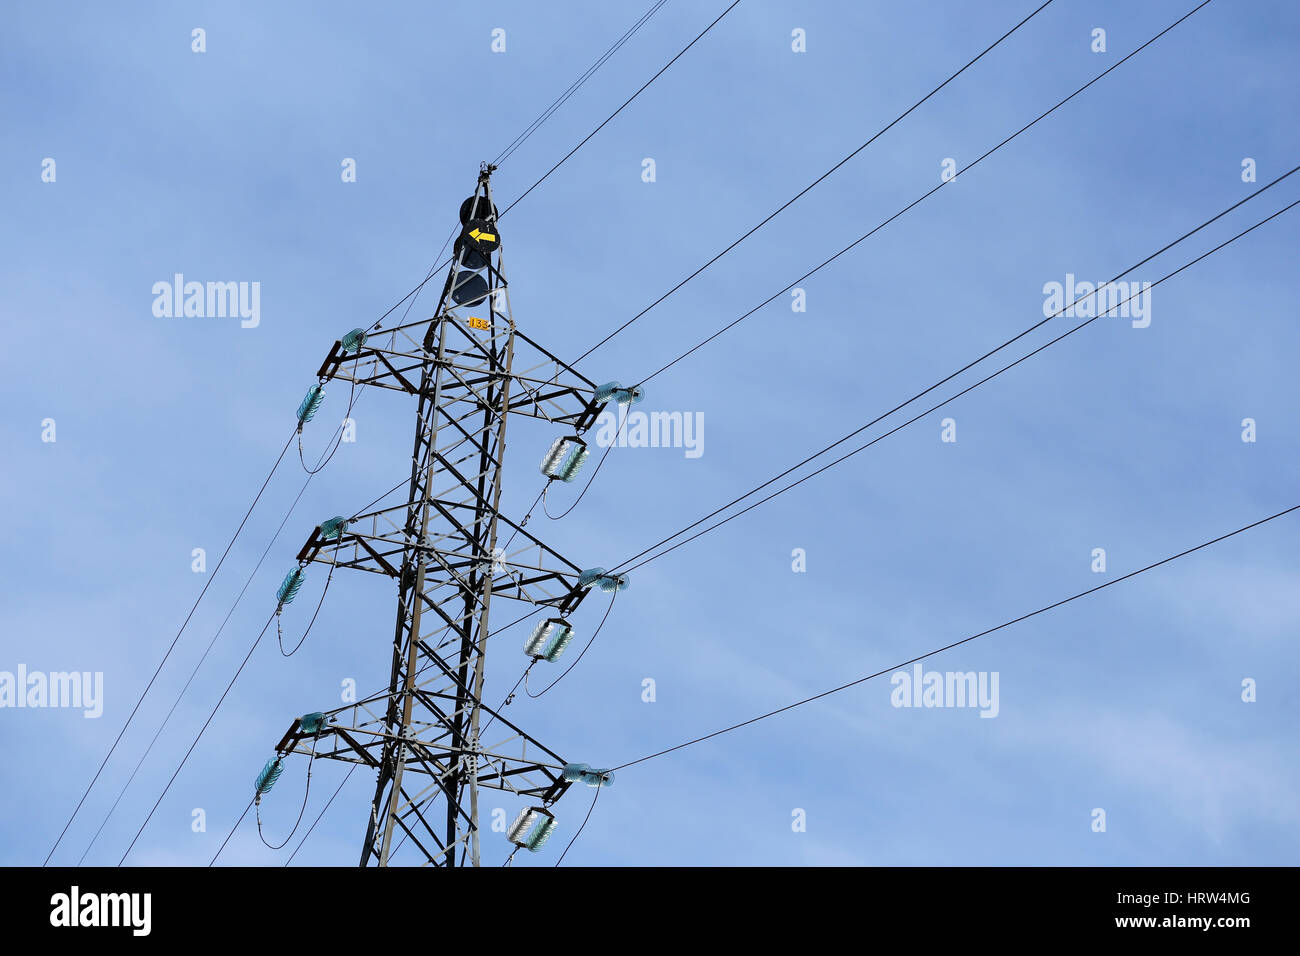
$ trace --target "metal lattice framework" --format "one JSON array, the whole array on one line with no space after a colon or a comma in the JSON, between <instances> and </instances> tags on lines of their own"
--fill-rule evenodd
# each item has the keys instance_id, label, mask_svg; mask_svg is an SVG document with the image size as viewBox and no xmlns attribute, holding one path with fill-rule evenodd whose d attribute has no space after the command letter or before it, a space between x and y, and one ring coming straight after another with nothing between
<instances>
[{"instance_id":1,"label":"metal lattice framework","mask_svg":"<svg viewBox=\"0 0 1300 956\"><path fill-rule=\"evenodd\" d=\"M404 391L417 397L417 419L408 500L356 517L338 537L325 541L318 527L299 553L299 563L315 562L385 574L398 580L398 607L388 691L328 713L330 721L319 734L307 734L296 720L276 749L373 767L378 777L359 863L388 865L397 831L433 865L480 864L478 791L483 787L506 791L547 807L570 787L561 775L565 761L481 701L490 610L494 597L547 608L562 616L574 611L587 592L579 583L580 568L498 513L507 418L513 413L543 419L581 434L599 415L595 385L514 328L489 182L494 167L483 166L474 195L462 211L463 228L434 317L389 329L349 351L338 341L320 368L320 378ZM497 544L503 535L514 548L508 552Z\"/></svg>"}]
</instances>

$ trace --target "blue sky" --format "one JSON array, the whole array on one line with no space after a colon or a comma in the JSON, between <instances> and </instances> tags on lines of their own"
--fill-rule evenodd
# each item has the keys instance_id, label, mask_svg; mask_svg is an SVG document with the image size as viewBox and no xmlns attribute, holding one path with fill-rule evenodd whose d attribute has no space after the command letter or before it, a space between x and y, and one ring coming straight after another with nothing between
<instances>
[{"instance_id":1,"label":"blue sky","mask_svg":"<svg viewBox=\"0 0 1300 956\"><path fill-rule=\"evenodd\" d=\"M192 548L206 547L211 569L293 423L293 412L335 337L374 320L426 273L477 173L650 4L501 2L490 5L247 3L14 8L3 42L3 372L6 613L0 671L103 671L106 712L94 721L71 709L0 709L8 784L0 794L0 863L39 864L204 582L190 570ZM1110 317L762 508L636 572L592 650L552 694L510 705L509 716L570 761L617 765L948 643L1295 504L1295 213L1289 213L1154 290L1148 329ZM1300 857L1296 720L1297 519L1293 516L928 662L928 669L999 673L1000 711L893 708L886 679L620 773L564 864L1295 864ZM574 513L529 528L579 565L613 565L865 422L1042 317L1045 282L1109 278L1297 163L1294 5L1216 1L1065 107L805 283L806 313L780 299L651 383L644 408L702 413L704 455L668 448L616 449ZM817 3L747 0L502 222L515 322L558 355L577 356L837 161L1030 11L1034 2ZM594 381L635 381L761 301L937 183L943 158L968 163L1196 4L1060 1L771 224L579 366ZM372 688L386 682L395 594L386 581L339 574L304 651L288 660L261 646L127 862L206 864L250 797L252 780L295 715L337 706L341 680ZM398 481L408 459L414 405L401 395L367 395L354 411L358 435L312 483L172 721L86 861L115 864L274 605L274 590L315 523L356 509ZM76 862L304 479L291 451L54 861ZM725 4L672 1L493 177L498 197L511 201L716 16ZM154 317L152 284L180 272L193 279L260 282L262 321ZM354 864L373 786L355 773L294 864ZM1152 281L1300 196L1291 179L1128 278ZM503 510L519 519L538 490L537 462L555 434L531 420L512 425ZM303 764L295 761L263 805L268 837L280 841L300 807ZM488 697L504 694L523 668L522 631L503 635L489 656ZM552 865L587 811L588 791L572 791L555 809L562 826L549 847L515 865ZM248 820L225 850L223 864L279 865ZM291 636L305 624L325 576L318 568L284 619ZM318 449L345 406L336 386L305 440ZM308 820L340 781L342 766L317 764ZM574 618L588 634L604 609L596 596ZM487 833L485 862L505 859L505 838ZM1065 328L1058 320L1023 343L1018 355ZM192 28L206 29L207 53L191 53ZM357 183L340 182L343 158L356 159ZM1107 53L1090 50L1093 28L1107 29ZM1256 160L1259 184L1241 182L1245 157ZM957 442L940 441L943 417L956 420ZM1108 572L1091 572L1096 547L1107 549ZM1241 441L1243 418L1257 421L1257 442Z\"/></svg>"}]
</instances>

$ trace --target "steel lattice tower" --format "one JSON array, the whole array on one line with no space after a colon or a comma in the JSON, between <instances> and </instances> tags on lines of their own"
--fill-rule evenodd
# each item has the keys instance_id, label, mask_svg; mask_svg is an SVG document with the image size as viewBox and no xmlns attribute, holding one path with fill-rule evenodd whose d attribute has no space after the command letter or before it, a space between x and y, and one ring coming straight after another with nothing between
<instances>
[{"instance_id":1,"label":"steel lattice tower","mask_svg":"<svg viewBox=\"0 0 1300 956\"><path fill-rule=\"evenodd\" d=\"M548 807L571 785L560 775L566 761L482 702L491 605L503 599L552 609L551 615L568 615L586 595L577 567L499 512L507 419L512 414L544 419L580 435L595 421L600 409L595 385L520 332L513 321L489 181L494 167L483 165L474 195L462 208L462 229L434 317L393 328L348 346L338 341L319 370L320 379L399 390L416 396L416 428L407 501L359 516L327 541L318 527L299 553L299 563L316 562L388 575L398 581L398 606L388 691L330 712L324 730L311 735L296 721L276 749L363 764L378 772L360 863L387 865L399 831L432 865L479 865L479 789L491 787Z\"/></svg>"}]
</instances>

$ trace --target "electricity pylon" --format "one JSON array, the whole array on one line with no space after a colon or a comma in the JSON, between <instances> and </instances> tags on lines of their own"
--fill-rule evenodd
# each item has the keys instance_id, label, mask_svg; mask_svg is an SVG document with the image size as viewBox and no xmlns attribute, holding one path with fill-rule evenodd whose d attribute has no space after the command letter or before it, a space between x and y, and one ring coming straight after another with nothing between
<instances>
[{"instance_id":1,"label":"electricity pylon","mask_svg":"<svg viewBox=\"0 0 1300 956\"><path fill-rule=\"evenodd\" d=\"M317 529L299 553L299 563L315 562L385 574L398 581L398 607L388 691L330 712L321 733L309 733L295 720L276 752L297 752L374 767L378 775L359 864L387 866L398 831L431 865L479 865L479 789L492 787L549 807L571 784L561 775L565 761L482 702L491 605L501 598L552 609L552 615L566 616L579 605L590 582L579 583L579 568L498 512L507 420L511 413L547 420L581 435L600 414L595 385L515 328L489 181L495 167L483 165L474 194L461 208L462 230L434 317L393 328L380 335L346 337L336 343L319 371L320 379L398 390L416 396L418 406L407 501L359 516L340 529Z\"/></svg>"}]
</instances>

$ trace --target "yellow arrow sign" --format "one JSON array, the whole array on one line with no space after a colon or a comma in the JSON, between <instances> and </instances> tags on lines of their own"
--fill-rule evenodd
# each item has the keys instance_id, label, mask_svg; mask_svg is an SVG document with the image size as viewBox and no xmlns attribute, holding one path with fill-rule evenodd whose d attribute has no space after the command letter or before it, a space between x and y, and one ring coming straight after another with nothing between
<instances>
[{"instance_id":1,"label":"yellow arrow sign","mask_svg":"<svg viewBox=\"0 0 1300 956\"><path fill-rule=\"evenodd\" d=\"M483 232L476 228L468 233L472 239L490 242L496 240L497 236L494 234Z\"/></svg>"}]
</instances>

